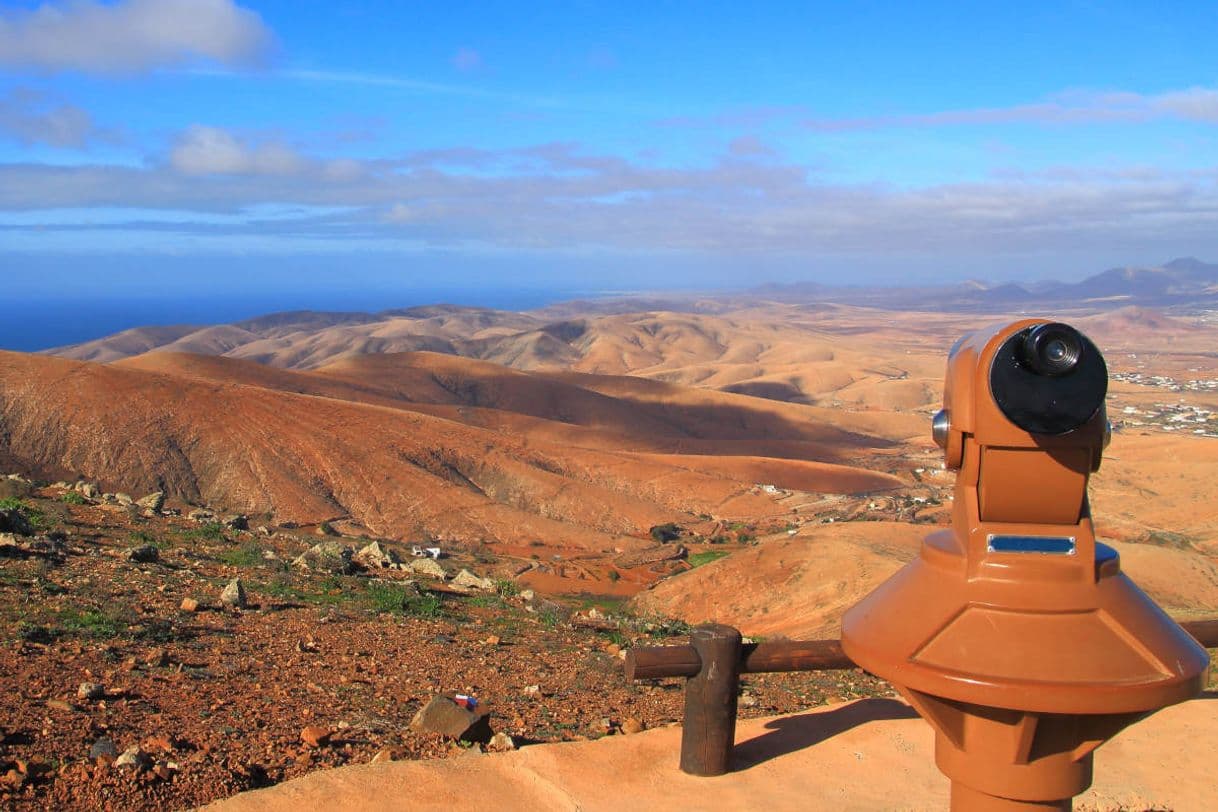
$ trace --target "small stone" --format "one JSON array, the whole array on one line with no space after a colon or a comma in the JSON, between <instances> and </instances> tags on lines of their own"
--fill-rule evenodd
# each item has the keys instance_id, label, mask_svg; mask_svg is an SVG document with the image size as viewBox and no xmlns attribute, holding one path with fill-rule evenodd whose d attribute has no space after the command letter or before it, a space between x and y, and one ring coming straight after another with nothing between
<instances>
[{"instance_id":1,"label":"small stone","mask_svg":"<svg viewBox=\"0 0 1218 812\"><path fill-rule=\"evenodd\" d=\"M240 609L246 607L247 601L247 597L243 584L239 578L234 578L224 589L220 596L220 600L224 605Z\"/></svg>"},{"instance_id":2,"label":"small stone","mask_svg":"<svg viewBox=\"0 0 1218 812\"><path fill-rule=\"evenodd\" d=\"M300 736L301 740L309 747L314 748L319 748L328 744L334 732L330 728L314 725L310 725L301 730Z\"/></svg>"},{"instance_id":3,"label":"small stone","mask_svg":"<svg viewBox=\"0 0 1218 812\"><path fill-rule=\"evenodd\" d=\"M386 748L377 752L372 758L370 763L375 764L401 760L405 755L404 751L400 748Z\"/></svg>"},{"instance_id":4,"label":"small stone","mask_svg":"<svg viewBox=\"0 0 1218 812\"><path fill-rule=\"evenodd\" d=\"M78 699L89 701L100 699L105 696L105 688L98 684L90 682L83 682L78 686L77 695Z\"/></svg>"},{"instance_id":5,"label":"small stone","mask_svg":"<svg viewBox=\"0 0 1218 812\"><path fill-rule=\"evenodd\" d=\"M128 494L121 492L119 492L114 494L115 501L122 506L131 506L134 502L133 498Z\"/></svg>"},{"instance_id":6,"label":"small stone","mask_svg":"<svg viewBox=\"0 0 1218 812\"><path fill-rule=\"evenodd\" d=\"M138 563L156 563L159 559L159 551L157 547L150 544L138 546L129 550L126 557L131 561Z\"/></svg>"},{"instance_id":7,"label":"small stone","mask_svg":"<svg viewBox=\"0 0 1218 812\"><path fill-rule=\"evenodd\" d=\"M152 758L137 745L134 745L126 750L114 761L114 767L130 767L141 772L149 768L152 763Z\"/></svg>"},{"instance_id":8,"label":"small stone","mask_svg":"<svg viewBox=\"0 0 1218 812\"><path fill-rule=\"evenodd\" d=\"M611 643L604 648L605 652L611 655L616 656L621 652L621 647L617 644Z\"/></svg>"},{"instance_id":9,"label":"small stone","mask_svg":"<svg viewBox=\"0 0 1218 812\"><path fill-rule=\"evenodd\" d=\"M534 696L540 694L541 689L539 685L534 684L529 686L525 687L524 692L527 695Z\"/></svg>"},{"instance_id":10,"label":"small stone","mask_svg":"<svg viewBox=\"0 0 1218 812\"><path fill-rule=\"evenodd\" d=\"M101 737L94 741L89 752L89 759L94 760L101 758L115 759L118 755L118 751L112 740L107 737Z\"/></svg>"},{"instance_id":11,"label":"small stone","mask_svg":"<svg viewBox=\"0 0 1218 812\"><path fill-rule=\"evenodd\" d=\"M412 729L438 733L452 739L474 742L487 742L493 735L489 722L489 713L486 709L472 711L458 704L452 696L439 695L432 698L416 715L410 724Z\"/></svg>"},{"instance_id":12,"label":"small stone","mask_svg":"<svg viewBox=\"0 0 1218 812\"><path fill-rule=\"evenodd\" d=\"M497 732L491 738L487 745L487 750L493 752L505 752L515 750L516 746L514 741L511 736L503 732Z\"/></svg>"},{"instance_id":13,"label":"small stone","mask_svg":"<svg viewBox=\"0 0 1218 812\"><path fill-rule=\"evenodd\" d=\"M622 722L620 729L623 734L628 735L635 734L643 731L645 728L642 722L635 718L629 718Z\"/></svg>"},{"instance_id":14,"label":"small stone","mask_svg":"<svg viewBox=\"0 0 1218 812\"><path fill-rule=\"evenodd\" d=\"M215 518L215 513L209 509L199 508L190 511L187 518L200 523L212 522Z\"/></svg>"},{"instance_id":15,"label":"small stone","mask_svg":"<svg viewBox=\"0 0 1218 812\"><path fill-rule=\"evenodd\" d=\"M72 711L76 710L75 706L66 701L57 699L51 699L46 702L47 707L52 709L66 711Z\"/></svg>"},{"instance_id":16,"label":"small stone","mask_svg":"<svg viewBox=\"0 0 1218 812\"><path fill-rule=\"evenodd\" d=\"M501 641L500 636L492 635L487 637L485 641L486 645L493 646L498 646Z\"/></svg>"},{"instance_id":17,"label":"small stone","mask_svg":"<svg viewBox=\"0 0 1218 812\"><path fill-rule=\"evenodd\" d=\"M200 608L200 604L198 600L189 597L183 599L180 605L180 610L186 612L197 612Z\"/></svg>"},{"instance_id":18,"label":"small stone","mask_svg":"<svg viewBox=\"0 0 1218 812\"><path fill-rule=\"evenodd\" d=\"M534 590L530 589L525 589L520 592L519 596L522 600L526 602L530 602L534 600L535 596Z\"/></svg>"},{"instance_id":19,"label":"small stone","mask_svg":"<svg viewBox=\"0 0 1218 812\"><path fill-rule=\"evenodd\" d=\"M155 648L147 652L142 659L144 665L150 667L166 667L169 663L169 655L166 649L160 648Z\"/></svg>"}]
</instances>

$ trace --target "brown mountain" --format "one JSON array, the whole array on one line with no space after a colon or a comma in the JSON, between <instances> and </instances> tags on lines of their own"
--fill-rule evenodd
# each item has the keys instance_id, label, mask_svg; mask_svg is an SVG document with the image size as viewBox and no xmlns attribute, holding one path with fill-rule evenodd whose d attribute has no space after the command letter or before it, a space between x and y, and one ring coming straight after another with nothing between
<instances>
[{"instance_id":1,"label":"brown mountain","mask_svg":"<svg viewBox=\"0 0 1218 812\"><path fill-rule=\"evenodd\" d=\"M651 525L703 515L764 514L767 497L753 492L759 476L796 489L855 492L892 488L897 479L857 468L857 461L892 444L884 437L828 425L810 408L642 381L575 375L526 373L468 359L422 353L345 359L313 371L284 370L228 358L156 353L109 365L0 352L0 452L47 476L83 475L117 487L167 490L183 498L300 523L347 518L379 535L414 539L423 533L467 541L490 540L519 545L543 538L548 546L604 550L636 546Z\"/></svg>"}]
</instances>

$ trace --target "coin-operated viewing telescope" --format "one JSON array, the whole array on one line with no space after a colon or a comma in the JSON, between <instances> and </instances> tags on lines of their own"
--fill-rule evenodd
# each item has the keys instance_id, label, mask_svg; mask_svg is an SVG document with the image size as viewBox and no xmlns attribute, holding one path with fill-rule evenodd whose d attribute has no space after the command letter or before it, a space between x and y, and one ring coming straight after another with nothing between
<instances>
[{"instance_id":1,"label":"coin-operated viewing telescope","mask_svg":"<svg viewBox=\"0 0 1218 812\"><path fill-rule=\"evenodd\" d=\"M1069 325L1027 319L968 335L954 346L948 360L943 410L933 419L933 434L956 475L952 527L926 537L918 557L851 609L843 618L842 647L855 664L890 681L936 731L936 763L952 783L952 810L1071 809L1072 798L1092 784L1093 750L1124 728L1156 710L1200 693L1208 664L1207 653L1121 572L1117 551L1095 541L1086 489L1090 473L1097 470L1110 434L1104 406L1108 375L1103 357L1093 343Z\"/></svg>"}]
</instances>

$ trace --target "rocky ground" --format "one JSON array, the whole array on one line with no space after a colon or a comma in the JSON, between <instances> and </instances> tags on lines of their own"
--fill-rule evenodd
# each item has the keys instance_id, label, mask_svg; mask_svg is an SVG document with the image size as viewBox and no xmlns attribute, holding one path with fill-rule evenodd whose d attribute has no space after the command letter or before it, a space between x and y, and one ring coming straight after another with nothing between
<instances>
[{"instance_id":1,"label":"rocky ground","mask_svg":"<svg viewBox=\"0 0 1218 812\"><path fill-rule=\"evenodd\" d=\"M603 600L553 600L521 588L510 567L476 552L414 565L406 547L389 543L365 552L366 541L260 526L246 518L194 512L186 506L99 492L89 484L42 485L11 477L0 484L0 542L0 786L0 807L19 809L182 809L328 767L386 759L444 758L482 746L411 727L415 714L437 695L454 691L476 697L498 735L491 746L506 747L625 734L678 721L683 703L680 679L628 686L621 674L622 651L630 646L683 642L684 624L629 614ZM886 685L857 671L750 676L742 682L741 717L788 713L836 700L890 693Z\"/></svg>"}]
</instances>

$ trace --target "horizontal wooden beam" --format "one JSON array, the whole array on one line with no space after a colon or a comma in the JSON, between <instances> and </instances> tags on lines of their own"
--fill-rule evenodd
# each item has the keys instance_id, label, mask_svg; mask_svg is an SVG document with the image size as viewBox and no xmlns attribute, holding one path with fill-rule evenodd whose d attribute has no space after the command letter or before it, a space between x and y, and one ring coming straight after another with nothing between
<instances>
[{"instance_id":1,"label":"horizontal wooden beam","mask_svg":"<svg viewBox=\"0 0 1218 812\"><path fill-rule=\"evenodd\" d=\"M820 640L745 644L741 646L741 673L756 673L850 669L855 665L843 653L839 640ZM667 677L693 677L701 669L701 662L693 646L670 646L666 647L635 647L628 650L625 666L627 680Z\"/></svg>"},{"instance_id":2,"label":"horizontal wooden beam","mask_svg":"<svg viewBox=\"0 0 1218 812\"><path fill-rule=\"evenodd\" d=\"M745 644L741 646L741 662L740 673L758 673L849 669L856 666L844 653L838 640L819 640ZM625 665L626 679L631 680L671 677L693 677L701 670L701 661L693 646L635 647L628 650ZM1183 622L1180 626L1206 648L1218 648L1218 618Z\"/></svg>"}]
</instances>

